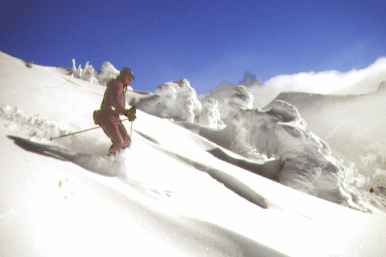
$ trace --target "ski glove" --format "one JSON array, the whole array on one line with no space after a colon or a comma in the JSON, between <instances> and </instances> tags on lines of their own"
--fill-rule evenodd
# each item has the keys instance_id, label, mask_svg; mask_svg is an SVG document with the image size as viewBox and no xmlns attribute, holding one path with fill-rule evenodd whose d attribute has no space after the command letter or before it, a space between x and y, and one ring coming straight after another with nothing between
<instances>
[{"instance_id":1,"label":"ski glove","mask_svg":"<svg viewBox=\"0 0 386 257\"><path fill-rule=\"evenodd\" d=\"M93 118L94 122L96 125L100 125L101 123L101 111L99 110L95 110L93 113Z\"/></svg>"},{"instance_id":2,"label":"ski glove","mask_svg":"<svg viewBox=\"0 0 386 257\"><path fill-rule=\"evenodd\" d=\"M126 115L129 121L134 121L136 118L136 109L134 106L129 109L125 110L125 117Z\"/></svg>"}]
</instances>

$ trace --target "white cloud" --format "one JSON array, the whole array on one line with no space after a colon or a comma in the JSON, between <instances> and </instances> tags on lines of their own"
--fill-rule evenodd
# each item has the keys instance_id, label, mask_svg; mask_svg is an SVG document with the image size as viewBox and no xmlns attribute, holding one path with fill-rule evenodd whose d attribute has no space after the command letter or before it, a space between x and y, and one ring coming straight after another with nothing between
<instances>
[{"instance_id":1,"label":"white cloud","mask_svg":"<svg viewBox=\"0 0 386 257\"><path fill-rule=\"evenodd\" d=\"M324 94L362 94L376 91L382 81L386 81L386 58L382 57L372 64L365 68L361 69L355 69L345 72L335 71L335 70L316 72L307 72L285 75L280 75L273 77L265 82L263 86L255 86L251 88L257 99L257 105L263 105L269 102L280 93L293 91Z\"/></svg>"}]
</instances>

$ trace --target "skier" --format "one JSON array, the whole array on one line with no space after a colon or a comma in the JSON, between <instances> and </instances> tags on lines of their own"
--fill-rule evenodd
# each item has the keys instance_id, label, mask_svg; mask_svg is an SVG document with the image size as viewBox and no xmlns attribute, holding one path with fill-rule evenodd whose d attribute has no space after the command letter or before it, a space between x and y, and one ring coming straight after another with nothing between
<instances>
[{"instance_id":1,"label":"skier","mask_svg":"<svg viewBox=\"0 0 386 257\"><path fill-rule=\"evenodd\" d=\"M120 119L119 115L124 115L128 117L129 121L135 121L136 108L132 107L127 110L125 106L126 102L125 95L129 84L130 86L134 79L134 75L131 69L125 67L120 72L120 73L116 79L112 79L107 85L104 95L100 110L94 111L93 117L95 123L101 127L106 135L110 138L112 144L109 150L109 155L115 155L121 150L129 147L131 143L131 139Z\"/></svg>"}]
</instances>

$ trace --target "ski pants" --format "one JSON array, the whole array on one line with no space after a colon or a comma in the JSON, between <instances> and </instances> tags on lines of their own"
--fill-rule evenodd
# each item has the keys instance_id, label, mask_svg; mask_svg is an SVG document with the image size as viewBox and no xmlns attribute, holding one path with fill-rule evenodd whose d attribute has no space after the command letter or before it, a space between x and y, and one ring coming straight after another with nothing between
<instances>
[{"instance_id":1,"label":"ski pants","mask_svg":"<svg viewBox=\"0 0 386 257\"><path fill-rule=\"evenodd\" d=\"M110 139L112 143L111 147L109 152L113 154L129 146L131 142L131 140L124 126L121 121L116 121L118 122L108 122L101 124L101 126L104 132Z\"/></svg>"},{"instance_id":2,"label":"ski pants","mask_svg":"<svg viewBox=\"0 0 386 257\"><path fill-rule=\"evenodd\" d=\"M96 111L94 114L94 119L95 123L99 125L103 130L105 134L109 137L112 143L109 152L114 154L123 149L130 146L131 140L124 126L120 120L118 114L114 114L107 112Z\"/></svg>"}]
</instances>

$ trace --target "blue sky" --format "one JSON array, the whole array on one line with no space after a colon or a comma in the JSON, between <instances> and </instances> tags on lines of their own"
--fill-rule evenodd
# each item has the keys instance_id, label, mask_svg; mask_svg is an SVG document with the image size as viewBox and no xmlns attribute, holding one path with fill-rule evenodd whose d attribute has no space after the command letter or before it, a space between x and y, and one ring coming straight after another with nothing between
<instances>
[{"instance_id":1,"label":"blue sky","mask_svg":"<svg viewBox=\"0 0 386 257\"><path fill-rule=\"evenodd\" d=\"M222 0L202 1L167 0L159 1L98 1L15 1L3 2L0 12L0 50L21 58L41 64L70 67L73 56L81 63L89 61L98 69L104 60L110 60L116 67L129 66L135 71L137 78L133 87L144 90L152 90L160 83L181 78L188 78L199 92L208 91L222 81L238 82L245 71L254 72L262 82L274 75L304 71L317 71L329 69L346 70L365 67L381 56L386 56L386 1L342 1L338 0L312 1L259 1L255 0L235 1Z\"/></svg>"}]
</instances>

